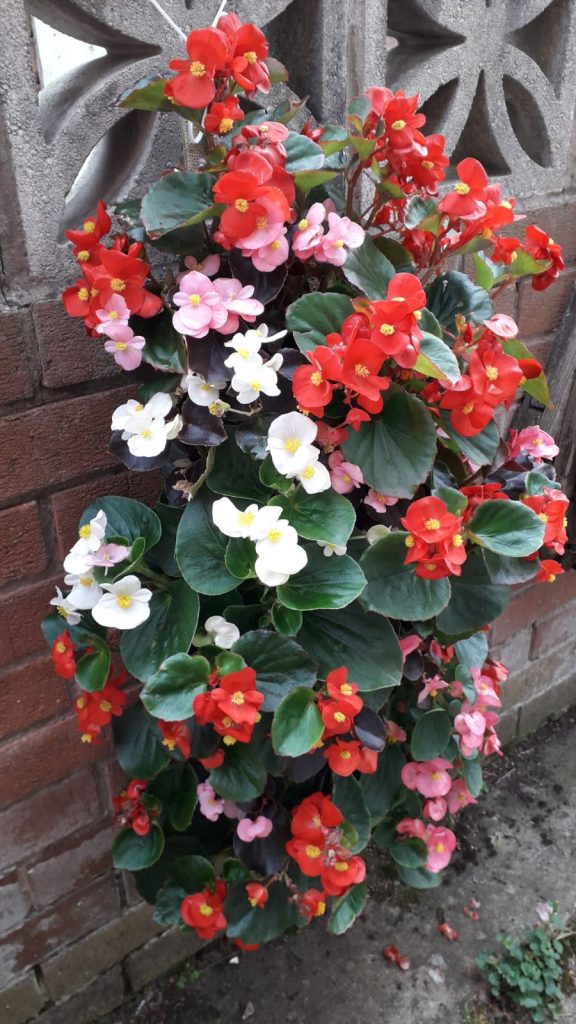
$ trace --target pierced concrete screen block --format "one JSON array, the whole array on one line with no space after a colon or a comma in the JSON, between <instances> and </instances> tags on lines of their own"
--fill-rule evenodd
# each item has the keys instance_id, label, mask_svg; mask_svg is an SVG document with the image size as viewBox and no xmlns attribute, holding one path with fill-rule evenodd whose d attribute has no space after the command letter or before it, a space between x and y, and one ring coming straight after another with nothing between
<instances>
[{"instance_id":1,"label":"pierced concrete screen block","mask_svg":"<svg viewBox=\"0 0 576 1024\"><path fill-rule=\"evenodd\" d=\"M570 0L388 0L388 33L397 43L388 53L387 82L408 92L421 92L428 121L427 128L446 134L448 151L454 151L454 163L468 154L478 157L491 174L507 178L506 187L518 194L562 190L566 180L569 140L576 85L571 57L576 43L576 5Z\"/></svg>"}]
</instances>

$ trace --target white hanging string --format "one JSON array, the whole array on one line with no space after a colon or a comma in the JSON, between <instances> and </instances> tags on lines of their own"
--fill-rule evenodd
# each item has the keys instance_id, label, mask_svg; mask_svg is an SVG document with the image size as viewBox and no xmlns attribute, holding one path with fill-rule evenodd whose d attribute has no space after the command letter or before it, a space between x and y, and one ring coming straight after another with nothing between
<instances>
[{"instance_id":1,"label":"white hanging string","mask_svg":"<svg viewBox=\"0 0 576 1024\"><path fill-rule=\"evenodd\" d=\"M162 7L158 0L148 0L152 5L184 42L187 40L187 34L183 32ZM198 144L202 139L204 135L203 127L204 123L204 116L200 128L196 135L193 134L193 125L188 122L188 132L190 140L194 144ZM222 0L211 24L215 26L226 6L228 0Z\"/></svg>"}]
</instances>

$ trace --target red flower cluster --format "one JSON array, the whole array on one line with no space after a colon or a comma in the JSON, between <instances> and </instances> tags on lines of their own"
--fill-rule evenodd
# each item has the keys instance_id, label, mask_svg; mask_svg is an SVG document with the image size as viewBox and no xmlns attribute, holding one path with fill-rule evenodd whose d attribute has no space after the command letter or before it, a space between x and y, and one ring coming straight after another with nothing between
<instances>
[{"instance_id":1,"label":"red flower cluster","mask_svg":"<svg viewBox=\"0 0 576 1024\"><path fill-rule=\"evenodd\" d=\"M185 759L190 758L191 734L189 727L182 721L171 722L162 720L158 720L158 727L163 738L162 743L171 753L177 748Z\"/></svg>"},{"instance_id":2,"label":"red flower cluster","mask_svg":"<svg viewBox=\"0 0 576 1024\"><path fill-rule=\"evenodd\" d=\"M351 854L342 843L342 831L339 827L344 817L328 796L315 792L294 809L291 825L292 837L285 845L286 852L295 860L303 874L309 877L320 877L323 890L333 896L342 896L351 885L363 882L366 873L365 862L359 857Z\"/></svg>"},{"instance_id":3,"label":"red flower cluster","mask_svg":"<svg viewBox=\"0 0 576 1024\"><path fill-rule=\"evenodd\" d=\"M318 699L318 705L324 725L323 741L334 738L334 742L327 747L323 754L333 772L341 776L348 776L357 770L363 773L373 773L377 767L377 752L362 746L358 740L343 741L340 737L353 729L354 719L363 707L363 700L358 694L359 687L347 679L348 671L344 666L330 672L326 680L327 696Z\"/></svg>"},{"instance_id":4,"label":"red flower cluster","mask_svg":"<svg viewBox=\"0 0 576 1024\"><path fill-rule=\"evenodd\" d=\"M472 517L476 509L486 501L491 500L508 500L508 496L502 491L499 483L485 483L483 484L464 486L460 488L460 492L467 500L467 504L462 513L463 524L468 523Z\"/></svg>"},{"instance_id":5,"label":"red flower cluster","mask_svg":"<svg viewBox=\"0 0 576 1024\"><path fill-rule=\"evenodd\" d=\"M445 140L443 136L434 134L426 137L420 131L426 121L425 115L417 111L419 96L405 96L402 91L392 92L389 88L374 87L365 91L372 107L363 127L363 136L375 140L376 144L368 162L375 158L381 166L388 165L392 172L388 180L408 194L417 188L432 194L436 194L439 182L444 179L449 160L444 151Z\"/></svg>"},{"instance_id":6,"label":"red flower cluster","mask_svg":"<svg viewBox=\"0 0 576 1024\"><path fill-rule=\"evenodd\" d=\"M266 93L270 90L270 81L265 59L268 55L268 44L261 30L252 24L242 24L234 13L221 16L215 28L208 28L191 31L186 42L187 59L174 59L168 65L177 75L166 83L164 94L176 104L195 109L203 109L216 97L221 100L237 86L245 92L252 92L258 89Z\"/></svg>"},{"instance_id":7,"label":"red flower cluster","mask_svg":"<svg viewBox=\"0 0 576 1024\"><path fill-rule=\"evenodd\" d=\"M567 540L567 534L566 530L567 524L566 514L569 506L569 500L560 490L545 487L543 495L529 496L522 499L523 503L533 510L545 525L545 530L543 542L543 547L552 548L557 554L563 554Z\"/></svg>"},{"instance_id":8,"label":"red flower cluster","mask_svg":"<svg viewBox=\"0 0 576 1024\"><path fill-rule=\"evenodd\" d=\"M57 636L51 648L51 656L54 669L59 676L65 679L70 679L74 677L75 671L74 645L67 630Z\"/></svg>"},{"instance_id":9,"label":"red flower cluster","mask_svg":"<svg viewBox=\"0 0 576 1024\"><path fill-rule=\"evenodd\" d=\"M226 884L221 880L217 880L213 889L206 887L200 892L185 897L181 904L180 911L184 923L195 931L198 936L205 941L209 941L219 932L226 928L227 922L223 908L226 895Z\"/></svg>"},{"instance_id":10,"label":"red flower cluster","mask_svg":"<svg viewBox=\"0 0 576 1024\"><path fill-rule=\"evenodd\" d=\"M64 291L62 297L67 313L72 317L83 318L88 332L93 334L100 321L96 315L114 295L122 298L131 313L147 318L156 315L163 307L163 299L143 288L151 267L140 256L143 246L140 242L130 243L125 235L115 236L109 249L100 242L104 232L110 229L110 219L106 213L104 204L100 202L95 217L85 221L81 231L67 231L66 235L75 245L75 253L82 271L82 277L72 286Z\"/></svg>"},{"instance_id":11,"label":"red flower cluster","mask_svg":"<svg viewBox=\"0 0 576 1024\"><path fill-rule=\"evenodd\" d=\"M540 564L536 578L537 582L554 583L558 575L564 574L564 570L561 564L555 560L545 559L540 562Z\"/></svg>"},{"instance_id":12,"label":"red flower cluster","mask_svg":"<svg viewBox=\"0 0 576 1024\"><path fill-rule=\"evenodd\" d=\"M132 780L113 800L113 806L116 813L116 827L121 828L131 827L137 835L144 836L149 833L151 821L150 812L143 804L141 798L149 783L143 780Z\"/></svg>"},{"instance_id":13,"label":"red flower cluster","mask_svg":"<svg viewBox=\"0 0 576 1024\"><path fill-rule=\"evenodd\" d=\"M565 266L563 258L562 247L551 238L541 229L534 225L528 225L525 232L527 252L538 261L550 261L550 266L545 272L532 276L532 288L536 290L544 290L552 284Z\"/></svg>"},{"instance_id":14,"label":"red flower cluster","mask_svg":"<svg viewBox=\"0 0 576 1024\"><path fill-rule=\"evenodd\" d=\"M401 522L408 532L405 543L408 550L404 564L416 563L416 576L427 579L437 579L452 575L460 575L462 566L467 556L464 539L460 531L463 519L449 512L445 504L441 499L431 496L416 500L409 507Z\"/></svg>"},{"instance_id":15,"label":"red flower cluster","mask_svg":"<svg viewBox=\"0 0 576 1024\"><path fill-rule=\"evenodd\" d=\"M473 436L482 431L493 418L495 408L502 404L509 407L524 376L523 370L516 358L504 352L501 341L487 328L479 338L476 346L469 355L469 372L462 375L456 383L445 385L446 389L440 400L440 408L450 410L450 420L455 429L464 436Z\"/></svg>"},{"instance_id":16,"label":"red flower cluster","mask_svg":"<svg viewBox=\"0 0 576 1024\"><path fill-rule=\"evenodd\" d=\"M231 673L220 679L216 676L213 687L204 693L199 694L194 698L193 707L194 715L200 725L212 724L216 732L223 736L225 745L232 745L238 741L247 744L250 740L254 726L261 718L259 710L264 700L264 695L256 689L256 672L251 668L247 667L238 672Z\"/></svg>"},{"instance_id":17,"label":"red flower cluster","mask_svg":"<svg viewBox=\"0 0 576 1024\"><path fill-rule=\"evenodd\" d=\"M129 675L123 671L114 676L109 675L103 690L90 692L84 691L74 702L74 709L81 734L81 742L90 744L98 741L103 727L109 724L113 716L120 717L128 700L127 696L121 689Z\"/></svg>"}]
</instances>

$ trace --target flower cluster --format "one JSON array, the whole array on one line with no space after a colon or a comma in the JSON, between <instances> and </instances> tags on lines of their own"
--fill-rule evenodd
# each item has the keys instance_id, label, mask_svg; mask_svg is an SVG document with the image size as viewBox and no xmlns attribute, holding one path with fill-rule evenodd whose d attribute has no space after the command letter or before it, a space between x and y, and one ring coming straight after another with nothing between
<instances>
[{"instance_id":1,"label":"flower cluster","mask_svg":"<svg viewBox=\"0 0 576 1024\"><path fill-rule=\"evenodd\" d=\"M178 308L172 319L175 329L184 335L194 338L204 338L211 329L221 334L231 334L238 330L240 317L251 324L265 311L263 304L252 297L254 293L254 285L243 286L239 280L232 278L219 278L214 280L195 269L181 276L178 285L179 290L173 295L173 302Z\"/></svg>"},{"instance_id":2,"label":"flower cluster","mask_svg":"<svg viewBox=\"0 0 576 1024\"><path fill-rule=\"evenodd\" d=\"M286 844L286 850L306 877L319 878L323 895L343 896L351 886L361 883L365 879L366 867L362 858L351 854L344 841L344 835L341 826L344 820L343 815L330 799L319 791L306 798L294 809L290 826L292 837Z\"/></svg>"},{"instance_id":3,"label":"flower cluster","mask_svg":"<svg viewBox=\"0 0 576 1024\"><path fill-rule=\"evenodd\" d=\"M401 521L407 532L405 543L408 550L405 559L406 564L416 563L416 575L425 579L437 579L452 575L460 576L467 554L464 539L461 531L462 517L451 514L441 499L430 496L416 501L411 504Z\"/></svg>"},{"instance_id":4,"label":"flower cluster","mask_svg":"<svg viewBox=\"0 0 576 1024\"><path fill-rule=\"evenodd\" d=\"M122 440L126 441L131 454L138 457L150 458L159 454L165 449L168 441L176 437L182 427L182 418L178 415L172 416L172 401L169 395L161 392L154 395L145 405L131 398L125 403L115 409L112 416L111 427L112 431L120 431Z\"/></svg>"},{"instance_id":5,"label":"flower cluster","mask_svg":"<svg viewBox=\"0 0 576 1024\"><path fill-rule=\"evenodd\" d=\"M143 804L142 797L146 790L148 784L146 780L133 779L128 784L113 800L113 806L116 813L116 828L131 828L137 836L146 836L150 833L151 819L150 812Z\"/></svg>"},{"instance_id":6,"label":"flower cluster","mask_svg":"<svg viewBox=\"0 0 576 1024\"><path fill-rule=\"evenodd\" d=\"M331 201L313 204L298 223L292 242L293 253L303 262L313 258L320 263L327 263L337 266L343 266L346 261L348 250L360 247L364 241L365 233L361 226L347 218L337 215L334 205ZM327 219L329 229L325 232L324 225Z\"/></svg>"},{"instance_id":7,"label":"flower cluster","mask_svg":"<svg viewBox=\"0 0 576 1024\"><path fill-rule=\"evenodd\" d=\"M127 673L123 671L115 675L109 674L102 688L94 692L84 691L76 698L73 705L82 742L88 744L98 743L104 726L108 726L113 717L120 717L128 701L128 697L122 688L127 678Z\"/></svg>"},{"instance_id":8,"label":"flower cluster","mask_svg":"<svg viewBox=\"0 0 576 1024\"><path fill-rule=\"evenodd\" d=\"M256 689L256 672L249 667L237 672L231 673L221 678L216 677L211 688L207 692L198 694L194 699L193 708L195 719L201 725L211 724L216 732L223 737L224 744L229 747L237 742L249 744L255 724L262 718L259 711L264 699L263 694Z\"/></svg>"},{"instance_id":9,"label":"flower cluster","mask_svg":"<svg viewBox=\"0 0 576 1024\"><path fill-rule=\"evenodd\" d=\"M212 517L215 525L226 537L247 539L255 542L256 559L254 565L254 571L259 580L267 586L277 586L287 582L290 576L301 571L307 563L306 551L298 544L298 535L296 531L282 515L282 509L278 506L265 506L260 508L255 504L248 505L244 510L238 509L229 498L223 497L214 502L212 506Z\"/></svg>"}]
</instances>

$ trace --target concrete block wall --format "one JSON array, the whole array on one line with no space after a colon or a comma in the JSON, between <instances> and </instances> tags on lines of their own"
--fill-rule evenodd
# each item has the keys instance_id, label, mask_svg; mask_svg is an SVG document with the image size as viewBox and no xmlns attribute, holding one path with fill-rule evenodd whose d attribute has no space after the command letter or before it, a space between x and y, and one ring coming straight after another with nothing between
<instances>
[{"instance_id":1,"label":"concrete block wall","mask_svg":"<svg viewBox=\"0 0 576 1024\"><path fill-rule=\"evenodd\" d=\"M161 933L135 895L133 883L110 869L111 795L120 787L107 744L91 749L79 744L71 707L71 687L53 675L39 627L84 506L99 495L118 493L153 502L159 487L155 475L128 474L107 452L110 411L132 393L131 386L80 326L66 317L56 295L73 272L60 236L65 199L90 149L123 115L110 104L121 90L142 76L163 66L179 47L146 0L65 0L7 0L0 46L0 185L4 199L0 216L0 463L3 469L0 510L0 1024L88 1024L192 952L191 940L177 932ZM483 109L492 120L490 161L502 172L505 194L521 192L523 210L566 248L569 267L559 286L537 294L524 284L505 299L505 310L518 317L522 335L539 359L547 359L576 271L576 205L567 158L574 81L566 61L534 46L543 24L530 34L530 19L546 17L547 40L556 40L558 55L574 48L572 5L527 0L523 5L497 0L489 6L490 32L480 24L481 5L448 0L240 0L229 5L242 17L268 25L275 53L291 64L295 92L307 96L313 113L335 120L349 95L384 80L387 55L383 48L388 18L388 82L423 93L436 130L445 130L453 147L463 135L468 150L481 157ZM576 604L576 574L569 574L552 587L522 588L493 631L494 653L512 666L502 730L506 740L524 734L573 700L576 692L570 637ZM57 107L64 81L38 97L29 19L32 13L75 37L107 47L109 59L82 77L72 72L76 98L67 110ZM518 55L507 51L512 46L527 57L539 108L550 110L546 167L509 140L515 123L501 106L502 67L517 69ZM116 195L131 193L179 157L177 130L146 122L135 161L113 151ZM183 0L164 0L168 12L184 29L211 21L217 0L199 0L189 13ZM444 96L453 71L460 84L450 104L435 102ZM490 40L492 77L488 75L482 39ZM483 68L488 90L486 103L476 85ZM436 46L420 45L428 32Z\"/></svg>"}]
</instances>

